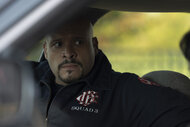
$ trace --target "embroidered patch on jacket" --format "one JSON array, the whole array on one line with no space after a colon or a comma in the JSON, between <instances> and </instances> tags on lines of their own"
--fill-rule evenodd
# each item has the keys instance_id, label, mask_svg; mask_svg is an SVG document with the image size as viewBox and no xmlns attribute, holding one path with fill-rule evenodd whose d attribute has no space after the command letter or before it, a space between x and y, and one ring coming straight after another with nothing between
<instances>
[{"instance_id":1,"label":"embroidered patch on jacket","mask_svg":"<svg viewBox=\"0 0 190 127\"><path fill-rule=\"evenodd\" d=\"M93 91L85 91L87 92L83 92L80 96L79 95L76 99L79 103L80 104L84 106L87 106L91 104L92 103L97 103L97 100L99 96L98 96L97 92Z\"/></svg>"},{"instance_id":2,"label":"embroidered patch on jacket","mask_svg":"<svg viewBox=\"0 0 190 127\"><path fill-rule=\"evenodd\" d=\"M152 82L148 80L138 77L138 78L140 81L141 82L145 84L151 85L160 86L160 85L154 82Z\"/></svg>"}]
</instances>

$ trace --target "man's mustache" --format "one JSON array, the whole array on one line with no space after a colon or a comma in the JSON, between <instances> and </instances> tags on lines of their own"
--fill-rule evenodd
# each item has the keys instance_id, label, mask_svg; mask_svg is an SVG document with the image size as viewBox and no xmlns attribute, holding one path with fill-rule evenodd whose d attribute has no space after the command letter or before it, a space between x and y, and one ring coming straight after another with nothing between
<instances>
[{"instance_id":1,"label":"man's mustache","mask_svg":"<svg viewBox=\"0 0 190 127\"><path fill-rule=\"evenodd\" d=\"M60 65L59 63L58 69L61 69L62 66L66 64L76 64L82 67L82 64L79 62L75 60L64 60Z\"/></svg>"}]
</instances>

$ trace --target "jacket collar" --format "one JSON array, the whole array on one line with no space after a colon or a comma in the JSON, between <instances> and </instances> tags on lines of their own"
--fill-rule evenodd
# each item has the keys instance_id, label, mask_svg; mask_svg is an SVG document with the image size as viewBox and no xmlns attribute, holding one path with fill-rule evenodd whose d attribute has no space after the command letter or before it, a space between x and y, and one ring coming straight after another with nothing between
<instances>
[{"instance_id":1,"label":"jacket collar","mask_svg":"<svg viewBox=\"0 0 190 127\"><path fill-rule=\"evenodd\" d=\"M107 90L111 90L112 88L111 82L112 84L111 77L111 73L114 71L111 69L111 65L107 58L101 50L98 51L100 52L96 55L95 60L95 62L93 67L89 74L87 76L72 84L73 85L84 82L91 87L96 89ZM42 69L47 71L43 72L42 70L40 78L41 76L40 82L46 83L47 85L54 84L55 77L54 76L49 66L47 61L41 64L43 65L41 66L45 66L46 69Z\"/></svg>"},{"instance_id":2,"label":"jacket collar","mask_svg":"<svg viewBox=\"0 0 190 127\"><path fill-rule=\"evenodd\" d=\"M107 58L101 50L99 50L99 51L95 58L95 62L93 67L91 71L87 76L86 78L82 79L83 80L87 82L91 87L105 90L110 90L112 86L111 83L111 74L112 72L111 65Z\"/></svg>"}]
</instances>

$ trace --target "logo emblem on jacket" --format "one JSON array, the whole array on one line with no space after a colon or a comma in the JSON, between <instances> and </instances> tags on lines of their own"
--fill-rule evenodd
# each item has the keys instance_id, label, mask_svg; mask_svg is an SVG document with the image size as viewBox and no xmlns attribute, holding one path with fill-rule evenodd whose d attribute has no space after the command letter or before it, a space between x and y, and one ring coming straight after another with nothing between
<instances>
[{"instance_id":1,"label":"logo emblem on jacket","mask_svg":"<svg viewBox=\"0 0 190 127\"><path fill-rule=\"evenodd\" d=\"M150 81L139 77L138 79L143 83L146 84L151 85L160 86L160 85L154 82L152 82Z\"/></svg>"},{"instance_id":2,"label":"logo emblem on jacket","mask_svg":"<svg viewBox=\"0 0 190 127\"><path fill-rule=\"evenodd\" d=\"M98 96L97 92L93 91L85 91L87 92L83 92L80 96L79 95L76 99L79 103L80 104L84 106L87 106L91 104L92 103L97 103Z\"/></svg>"}]
</instances>

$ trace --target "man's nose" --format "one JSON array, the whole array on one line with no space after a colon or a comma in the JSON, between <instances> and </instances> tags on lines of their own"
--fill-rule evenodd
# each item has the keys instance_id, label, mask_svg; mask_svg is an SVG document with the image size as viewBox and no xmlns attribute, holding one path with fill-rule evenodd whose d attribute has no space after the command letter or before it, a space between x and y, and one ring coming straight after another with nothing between
<instances>
[{"instance_id":1,"label":"man's nose","mask_svg":"<svg viewBox=\"0 0 190 127\"><path fill-rule=\"evenodd\" d=\"M65 46L62 52L62 57L65 58L72 59L70 58L75 58L77 55L73 47L74 46Z\"/></svg>"}]
</instances>

